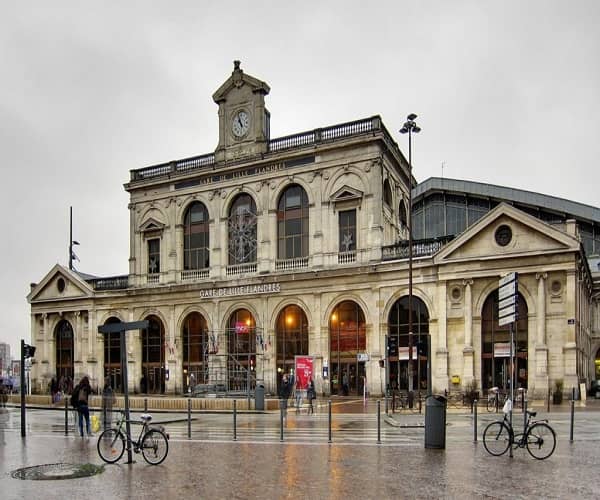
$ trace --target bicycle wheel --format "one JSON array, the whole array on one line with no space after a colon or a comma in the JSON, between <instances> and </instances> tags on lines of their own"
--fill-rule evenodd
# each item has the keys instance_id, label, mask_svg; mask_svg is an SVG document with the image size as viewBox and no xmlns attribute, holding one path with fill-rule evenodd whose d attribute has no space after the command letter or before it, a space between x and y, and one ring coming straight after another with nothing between
<instances>
[{"instance_id":1,"label":"bicycle wheel","mask_svg":"<svg viewBox=\"0 0 600 500\"><path fill-rule=\"evenodd\" d=\"M488 396L487 405L487 411L490 412L494 412L496 409L496 400L495 398L491 398L491 400Z\"/></svg>"},{"instance_id":2,"label":"bicycle wheel","mask_svg":"<svg viewBox=\"0 0 600 500\"><path fill-rule=\"evenodd\" d=\"M547 459L554 451L556 444L556 438L554 430L547 423L534 423L529 429L527 433L527 448L530 455L539 460Z\"/></svg>"},{"instance_id":3,"label":"bicycle wheel","mask_svg":"<svg viewBox=\"0 0 600 500\"><path fill-rule=\"evenodd\" d=\"M497 421L489 424L485 429L483 435L484 448L492 455L497 456L503 455L509 448L512 441L509 427L501 421Z\"/></svg>"},{"instance_id":4,"label":"bicycle wheel","mask_svg":"<svg viewBox=\"0 0 600 500\"><path fill-rule=\"evenodd\" d=\"M163 462L168 453L168 440L164 433L156 429L151 429L144 434L141 443L141 450L144 458L150 465L157 465Z\"/></svg>"},{"instance_id":5,"label":"bicycle wheel","mask_svg":"<svg viewBox=\"0 0 600 500\"><path fill-rule=\"evenodd\" d=\"M100 458L108 463L116 463L122 456L125 449L125 439L122 433L116 429L107 429L100 434L97 443L97 448Z\"/></svg>"}]
</instances>

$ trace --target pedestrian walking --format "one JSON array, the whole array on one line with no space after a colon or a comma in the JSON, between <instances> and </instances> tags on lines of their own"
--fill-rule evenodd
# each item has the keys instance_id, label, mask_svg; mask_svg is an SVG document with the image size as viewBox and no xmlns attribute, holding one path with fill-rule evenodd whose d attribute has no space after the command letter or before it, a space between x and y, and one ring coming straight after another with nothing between
<instances>
[{"instance_id":1,"label":"pedestrian walking","mask_svg":"<svg viewBox=\"0 0 600 500\"><path fill-rule=\"evenodd\" d=\"M309 404L309 408L308 410L309 414L314 414L314 409L313 402L316 398L316 392L314 382L312 378L310 378L307 391L307 397Z\"/></svg>"},{"instance_id":2,"label":"pedestrian walking","mask_svg":"<svg viewBox=\"0 0 600 500\"><path fill-rule=\"evenodd\" d=\"M349 392L349 388L348 377L347 371L343 373L342 382L342 386L343 394L344 396L348 396Z\"/></svg>"},{"instance_id":3,"label":"pedestrian walking","mask_svg":"<svg viewBox=\"0 0 600 500\"><path fill-rule=\"evenodd\" d=\"M92 391L88 377L84 376L78 385L73 389L72 396L72 401L76 402L76 406L79 418L79 428L80 436L84 438L83 425L84 418L85 419L87 436L92 436L90 424L89 406L88 402L89 396Z\"/></svg>"},{"instance_id":4,"label":"pedestrian walking","mask_svg":"<svg viewBox=\"0 0 600 500\"><path fill-rule=\"evenodd\" d=\"M56 377L54 375L51 380L50 385L51 399L53 404L56 403L60 402L59 389L59 385Z\"/></svg>"},{"instance_id":5,"label":"pedestrian walking","mask_svg":"<svg viewBox=\"0 0 600 500\"><path fill-rule=\"evenodd\" d=\"M279 396L281 401L281 408L285 418L287 415L287 408L288 400L291 394L292 385L291 384L287 374L283 374L279 392Z\"/></svg>"},{"instance_id":6,"label":"pedestrian walking","mask_svg":"<svg viewBox=\"0 0 600 500\"><path fill-rule=\"evenodd\" d=\"M296 377L296 381L294 391L295 405L296 409L296 413L299 413L302 403L302 389L300 386L300 379Z\"/></svg>"}]
</instances>

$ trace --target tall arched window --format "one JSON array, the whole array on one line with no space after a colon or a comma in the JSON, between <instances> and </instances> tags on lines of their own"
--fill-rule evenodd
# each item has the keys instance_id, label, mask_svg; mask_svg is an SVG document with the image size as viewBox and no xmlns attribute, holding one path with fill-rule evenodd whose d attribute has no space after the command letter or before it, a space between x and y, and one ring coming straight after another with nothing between
<instances>
[{"instance_id":1,"label":"tall arched window","mask_svg":"<svg viewBox=\"0 0 600 500\"><path fill-rule=\"evenodd\" d=\"M278 249L278 259L289 259L308 256L308 230L309 219L308 198L304 189L298 185L290 185L282 194L279 200L277 215Z\"/></svg>"},{"instance_id":2,"label":"tall arched window","mask_svg":"<svg viewBox=\"0 0 600 500\"><path fill-rule=\"evenodd\" d=\"M241 391L246 392L254 389L256 380L255 366L256 360L256 324L252 313L246 309L238 309L230 316L227 329L228 351L228 389L231 391Z\"/></svg>"},{"instance_id":3,"label":"tall arched window","mask_svg":"<svg viewBox=\"0 0 600 500\"><path fill-rule=\"evenodd\" d=\"M182 333L183 358L182 362L183 376L183 388L184 392L188 392L188 388L192 390L196 384L204 384L208 383L208 367L209 343L207 327L207 323L204 317L197 312L192 312L185 318Z\"/></svg>"},{"instance_id":4,"label":"tall arched window","mask_svg":"<svg viewBox=\"0 0 600 500\"><path fill-rule=\"evenodd\" d=\"M209 225L208 212L204 204L200 202L193 202L186 211L184 218L184 270L192 270L205 269L209 267Z\"/></svg>"},{"instance_id":5,"label":"tall arched window","mask_svg":"<svg viewBox=\"0 0 600 500\"><path fill-rule=\"evenodd\" d=\"M401 227L407 227L408 223L407 213L406 208L404 201L401 201L399 205L399 221L401 225Z\"/></svg>"},{"instance_id":6,"label":"tall arched window","mask_svg":"<svg viewBox=\"0 0 600 500\"><path fill-rule=\"evenodd\" d=\"M55 329L56 355L56 374L59 381L61 377L69 377L73 381L74 373L74 334L71 324L66 320L61 320L57 325Z\"/></svg>"},{"instance_id":7,"label":"tall arched window","mask_svg":"<svg viewBox=\"0 0 600 500\"><path fill-rule=\"evenodd\" d=\"M427 359L429 336L429 314L425 303L418 297L412 296L412 337L409 333L409 319L408 296L404 296L395 302L390 311L388 319L388 353L390 384L392 389L409 390L427 390ZM412 358L412 380L410 376L409 364Z\"/></svg>"},{"instance_id":8,"label":"tall arched window","mask_svg":"<svg viewBox=\"0 0 600 500\"><path fill-rule=\"evenodd\" d=\"M288 305L278 314L276 325L276 333L277 343L276 347L277 361L277 381L278 387L284 373L290 373L290 369L294 368L295 358L296 355L308 355L309 342L308 341L308 324L306 316L303 310L296 305Z\"/></svg>"},{"instance_id":9,"label":"tall arched window","mask_svg":"<svg viewBox=\"0 0 600 500\"><path fill-rule=\"evenodd\" d=\"M102 334L104 338L104 378L110 380L111 386L115 391L122 392L121 359L120 333L116 332ZM115 317L111 317L104 323L107 324L120 323L119 319Z\"/></svg>"},{"instance_id":10,"label":"tall arched window","mask_svg":"<svg viewBox=\"0 0 600 500\"><path fill-rule=\"evenodd\" d=\"M143 393L164 393L165 389L165 353L164 346L165 334L163 325L161 320L155 316L150 316L146 318L149 322L149 328L142 330L142 379L140 383L140 391Z\"/></svg>"},{"instance_id":11,"label":"tall arched window","mask_svg":"<svg viewBox=\"0 0 600 500\"><path fill-rule=\"evenodd\" d=\"M481 351L482 363L482 386L484 390L493 387L498 387L504 390L509 390L511 376L510 365L510 325L498 326L498 291L496 290L487 297L482 310L482 347ZM528 310L526 302L521 294L518 294L517 303L518 318L514 327L514 336L515 344L513 348L515 359L515 388L528 388Z\"/></svg>"},{"instance_id":12,"label":"tall arched window","mask_svg":"<svg viewBox=\"0 0 600 500\"><path fill-rule=\"evenodd\" d=\"M329 323L331 371L331 394L361 394L364 386L365 370L365 363L358 360L358 353L366 353L366 328L364 314L359 305L352 301L344 301L337 305L332 312Z\"/></svg>"},{"instance_id":13,"label":"tall arched window","mask_svg":"<svg viewBox=\"0 0 600 500\"><path fill-rule=\"evenodd\" d=\"M229 254L229 265L232 265L256 262L257 254L257 216L255 203L251 196L247 194L240 194L235 199L230 209L228 221L228 230L229 242L228 246Z\"/></svg>"},{"instance_id":14,"label":"tall arched window","mask_svg":"<svg viewBox=\"0 0 600 500\"><path fill-rule=\"evenodd\" d=\"M392 191L390 185L390 183L388 179L384 179L383 190L383 201L390 207L392 207Z\"/></svg>"}]
</instances>

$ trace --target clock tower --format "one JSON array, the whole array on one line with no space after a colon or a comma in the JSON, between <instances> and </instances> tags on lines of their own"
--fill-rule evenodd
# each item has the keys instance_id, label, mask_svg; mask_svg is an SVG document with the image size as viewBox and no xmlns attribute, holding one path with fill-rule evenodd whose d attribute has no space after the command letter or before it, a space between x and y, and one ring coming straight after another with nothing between
<instances>
[{"instance_id":1,"label":"clock tower","mask_svg":"<svg viewBox=\"0 0 600 500\"><path fill-rule=\"evenodd\" d=\"M215 158L217 162L225 162L252 157L267 152L270 135L269 125L270 114L265 107L264 96L268 94L270 89L266 83L244 73L240 66L240 61L234 61L234 69L231 76L213 95L213 100L219 105L219 142L215 152Z\"/></svg>"}]
</instances>

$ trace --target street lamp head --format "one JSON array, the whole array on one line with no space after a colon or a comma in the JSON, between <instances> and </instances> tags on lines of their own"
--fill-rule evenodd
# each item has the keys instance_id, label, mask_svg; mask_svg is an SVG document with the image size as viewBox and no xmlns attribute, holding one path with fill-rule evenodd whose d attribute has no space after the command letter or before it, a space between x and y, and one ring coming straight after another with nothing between
<instances>
[{"instance_id":1,"label":"street lamp head","mask_svg":"<svg viewBox=\"0 0 600 500\"><path fill-rule=\"evenodd\" d=\"M408 133L409 129L407 128L407 124L403 124L405 125L401 128L399 132L403 134L404 134Z\"/></svg>"},{"instance_id":2,"label":"street lamp head","mask_svg":"<svg viewBox=\"0 0 600 500\"><path fill-rule=\"evenodd\" d=\"M415 125L412 130L413 133L419 133L421 130L421 128Z\"/></svg>"},{"instance_id":3,"label":"street lamp head","mask_svg":"<svg viewBox=\"0 0 600 500\"><path fill-rule=\"evenodd\" d=\"M410 121L414 121L417 117L417 115L413 113L412 113L408 115L407 118Z\"/></svg>"}]
</instances>

